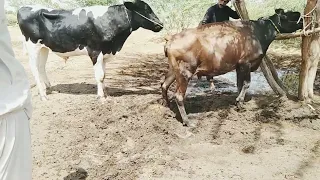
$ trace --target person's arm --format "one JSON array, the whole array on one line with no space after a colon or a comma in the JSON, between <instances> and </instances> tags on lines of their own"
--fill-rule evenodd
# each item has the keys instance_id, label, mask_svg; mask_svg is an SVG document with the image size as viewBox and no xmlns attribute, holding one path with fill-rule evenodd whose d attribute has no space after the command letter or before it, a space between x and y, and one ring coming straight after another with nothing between
<instances>
[{"instance_id":1,"label":"person's arm","mask_svg":"<svg viewBox=\"0 0 320 180\"><path fill-rule=\"evenodd\" d=\"M213 7L210 7L207 11L199 25L207 24L208 23L214 22L215 20L213 19L214 9Z\"/></svg>"},{"instance_id":2,"label":"person's arm","mask_svg":"<svg viewBox=\"0 0 320 180\"><path fill-rule=\"evenodd\" d=\"M228 6L229 16L232 17L234 19L239 19L240 17L237 12L233 10L229 7Z\"/></svg>"}]
</instances>

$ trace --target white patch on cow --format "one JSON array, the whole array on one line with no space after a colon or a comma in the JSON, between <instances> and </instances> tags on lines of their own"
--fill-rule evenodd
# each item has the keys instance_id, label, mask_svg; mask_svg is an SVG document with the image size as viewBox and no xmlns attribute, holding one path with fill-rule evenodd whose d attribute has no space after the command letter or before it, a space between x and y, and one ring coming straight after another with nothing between
<instances>
[{"instance_id":1,"label":"white patch on cow","mask_svg":"<svg viewBox=\"0 0 320 180\"><path fill-rule=\"evenodd\" d=\"M46 100L48 99L46 95L46 88L48 88L51 86L49 81L45 70L45 66L47 59L49 51L47 48L38 42L34 43L30 40L29 40L24 43L24 45L29 55L29 63L31 70L36 82L39 92L40 96L42 100Z\"/></svg>"},{"instance_id":2,"label":"white patch on cow","mask_svg":"<svg viewBox=\"0 0 320 180\"><path fill-rule=\"evenodd\" d=\"M35 12L39 10L44 9L50 11L54 10L51 8L46 7L42 5L36 4L38 5L27 5L23 7L29 7L33 9L31 11Z\"/></svg>"},{"instance_id":3,"label":"white patch on cow","mask_svg":"<svg viewBox=\"0 0 320 180\"><path fill-rule=\"evenodd\" d=\"M234 37L233 36L229 36L227 35L220 38L217 38L215 43L215 47L213 47L214 53L216 58L215 60L221 61L221 60L225 55L225 53L229 44L230 44Z\"/></svg>"},{"instance_id":4,"label":"white patch on cow","mask_svg":"<svg viewBox=\"0 0 320 180\"><path fill-rule=\"evenodd\" d=\"M97 84L97 91L98 97L105 97L104 92L104 86L105 70L105 63L104 58L102 53L100 53L97 59L97 61L95 65L94 66L95 77Z\"/></svg>"},{"instance_id":5,"label":"white patch on cow","mask_svg":"<svg viewBox=\"0 0 320 180\"><path fill-rule=\"evenodd\" d=\"M83 9L84 11L85 9L86 13L87 16L89 12L92 12L93 16L95 19L104 15L108 10L109 6L103 6L95 5L97 6L93 6L80 8L75 9L72 13L73 15L77 15L79 19L80 13Z\"/></svg>"},{"instance_id":6,"label":"white patch on cow","mask_svg":"<svg viewBox=\"0 0 320 180\"><path fill-rule=\"evenodd\" d=\"M63 58L68 58L74 56L88 55L88 52L86 48L84 46L84 48L80 50L79 46L78 48L73 51L62 53L58 52L54 52L55 54Z\"/></svg>"}]
</instances>

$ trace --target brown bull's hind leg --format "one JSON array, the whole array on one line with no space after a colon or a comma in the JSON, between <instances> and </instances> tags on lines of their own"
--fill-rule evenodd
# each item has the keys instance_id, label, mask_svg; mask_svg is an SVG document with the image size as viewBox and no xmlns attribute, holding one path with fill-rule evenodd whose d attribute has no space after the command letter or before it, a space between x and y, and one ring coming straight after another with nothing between
<instances>
[{"instance_id":1,"label":"brown bull's hind leg","mask_svg":"<svg viewBox=\"0 0 320 180\"><path fill-rule=\"evenodd\" d=\"M186 112L184 104L184 100L189 80L190 80L193 74L193 73L189 71L186 67L186 64L182 64L185 62L180 62L178 63L174 55L172 55L169 50L168 52L168 56L169 64L173 71L177 82L175 96L175 100L179 110L183 123L184 124L190 127L195 127L196 123L191 122L188 118Z\"/></svg>"},{"instance_id":2,"label":"brown bull's hind leg","mask_svg":"<svg viewBox=\"0 0 320 180\"><path fill-rule=\"evenodd\" d=\"M243 106L245 96L248 88L249 88L251 79L251 73L250 75L251 69L251 65L250 63L246 63L244 64L238 64L236 68L237 76L237 82L238 92L239 94L237 98L236 99L236 103L238 107L238 108L242 108Z\"/></svg>"},{"instance_id":3,"label":"brown bull's hind leg","mask_svg":"<svg viewBox=\"0 0 320 180\"><path fill-rule=\"evenodd\" d=\"M163 83L161 83L162 95L163 98L165 102L164 101L163 105L168 106L169 106L168 92L168 90L170 86L175 80L175 75L171 67L165 77L165 79Z\"/></svg>"}]
</instances>

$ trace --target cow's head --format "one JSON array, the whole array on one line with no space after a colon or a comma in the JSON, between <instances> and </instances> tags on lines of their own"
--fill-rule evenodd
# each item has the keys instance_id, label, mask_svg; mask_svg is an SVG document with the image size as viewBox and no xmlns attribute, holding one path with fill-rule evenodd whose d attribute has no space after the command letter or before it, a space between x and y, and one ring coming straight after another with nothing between
<instances>
[{"instance_id":1,"label":"cow's head","mask_svg":"<svg viewBox=\"0 0 320 180\"><path fill-rule=\"evenodd\" d=\"M140 27L157 32L161 31L163 28L163 24L155 14L152 9L148 4L143 1L139 0L136 0L132 2L124 2L125 7L131 11L133 12L132 17L132 23L136 26Z\"/></svg>"},{"instance_id":2,"label":"cow's head","mask_svg":"<svg viewBox=\"0 0 320 180\"><path fill-rule=\"evenodd\" d=\"M302 21L299 22L301 14L299 13L301 12L293 11L286 11L286 12L282 9L275 9L275 13L274 15L269 17L269 19L273 21L273 22L277 27L281 33L291 33L297 31L298 29L302 29L303 26Z\"/></svg>"}]
</instances>

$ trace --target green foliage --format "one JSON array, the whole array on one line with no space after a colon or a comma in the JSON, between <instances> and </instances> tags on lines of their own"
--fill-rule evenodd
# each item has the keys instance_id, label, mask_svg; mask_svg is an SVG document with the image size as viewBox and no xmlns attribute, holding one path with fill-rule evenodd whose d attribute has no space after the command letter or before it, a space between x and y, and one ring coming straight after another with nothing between
<instances>
[{"instance_id":1,"label":"green foliage","mask_svg":"<svg viewBox=\"0 0 320 180\"><path fill-rule=\"evenodd\" d=\"M164 24L164 33L173 33L178 32L185 28L192 27L196 27L202 19L206 11L209 7L217 2L217 0L150 0L143 0L149 4L160 19ZM281 8L291 10L296 10L302 12L305 5L305 1L301 0L245 0L245 1L250 18L254 20L258 18L270 15L274 13L274 9ZM73 8L86 6L99 5L108 5L117 4L121 1L117 0L64 0L63 2L68 6L62 8ZM57 8L61 8L61 4L54 3L50 0L10 0L10 5L17 8L22 5L31 4L41 4L48 7ZM234 9L231 2L228 5ZM288 41L281 41L285 43Z\"/></svg>"},{"instance_id":2,"label":"green foliage","mask_svg":"<svg viewBox=\"0 0 320 180\"><path fill-rule=\"evenodd\" d=\"M301 0L290 0L292 1L286 0L281 0L283 1L275 0L264 0L263 2L251 1L246 1L247 8L250 18L254 20L254 19L258 19L259 17L263 17L268 16L274 14L274 10L278 8L280 8L288 10L292 10L302 12L305 6L305 2Z\"/></svg>"},{"instance_id":3,"label":"green foliage","mask_svg":"<svg viewBox=\"0 0 320 180\"><path fill-rule=\"evenodd\" d=\"M287 88L290 94L295 94L295 96L298 92L299 82L299 74L295 72L289 71L287 71L281 78L281 79L283 83Z\"/></svg>"},{"instance_id":4,"label":"green foliage","mask_svg":"<svg viewBox=\"0 0 320 180\"><path fill-rule=\"evenodd\" d=\"M115 4L119 1L115 0L78 0L77 3L81 6L86 6L101 5L108 5Z\"/></svg>"},{"instance_id":5,"label":"green foliage","mask_svg":"<svg viewBox=\"0 0 320 180\"><path fill-rule=\"evenodd\" d=\"M161 1L155 0L145 0L145 2L149 3L152 8L157 15L164 24L164 32L171 33L178 32L185 28L197 26L202 19L207 9L213 4L213 0L174 0L176 1L170 0L165 0Z\"/></svg>"},{"instance_id":6,"label":"green foliage","mask_svg":"<svg viewBox=\"0 0 320 180\"><path fill-rule=\"evenodd\" d=\"M54 8L58 8L60 7L58 3L54 3L50 0L11 0L9 1L11 6L15 8L17 10L20 6L27 5L33 5L40 4L47 7Z\"/></svg>"},{"instance_id":7,"label":"green foliage","mask_svg":"<svg viewBox=\"0 0 320 180\"><path fill-rule=\"evenodd\" d=\"M11 13L7 13L9 14L6 14L7 21L7 25L9 26L13 26L17 25L17 19L16 14Z\"/></svg>"},{"instance_id":8,"label":"green foliage","mask_svg":"<svg viewBox=\"0 0 320 180\"><path fill-rule=\"evenodd\" d=\"M164 23L164 33L175 33L180 31L185 28L197 26L202 19L206 11L209 7L218 1L212 0L161 0L163 1L155 0L145 0L145 2L149 3L162 22ZM277 8L281 8L291 10L296 10L302 13L306 2L305 1L299 0L281 0L283 1L275 0L264 0L260 1L254 0L245 0L250 19L254 20L260 17L268 16L274 14L274 10ZM234 9L231 2L229 6ZM282 42L287 42L286 40Z\"/></svg>"}]
</instances>

